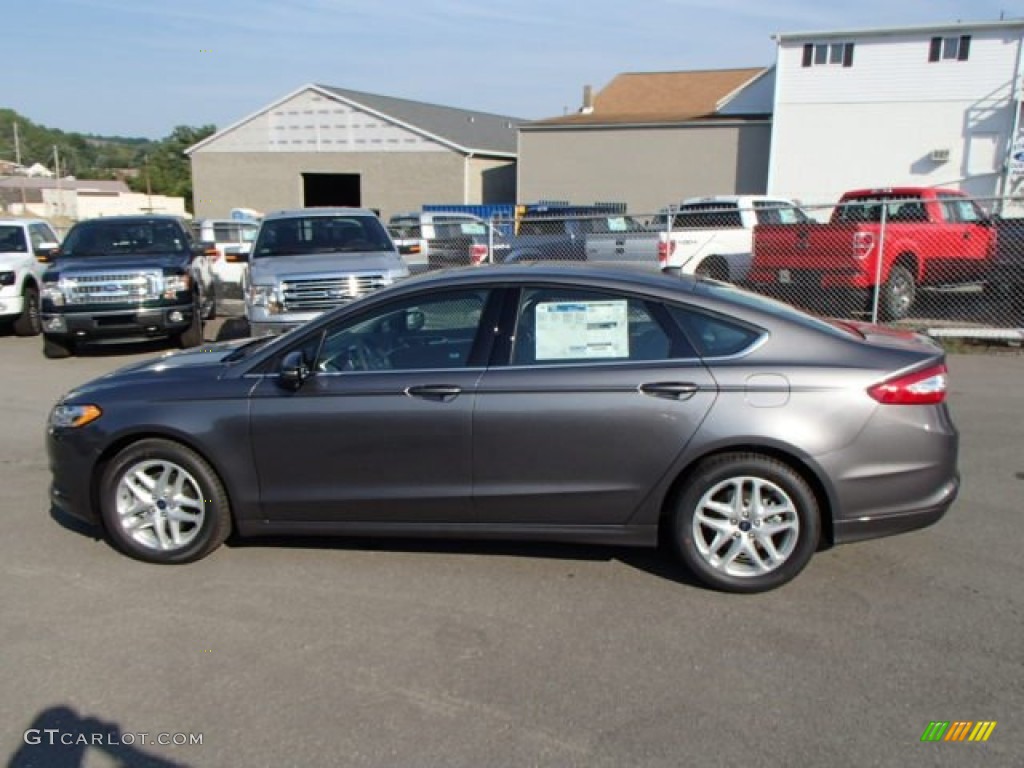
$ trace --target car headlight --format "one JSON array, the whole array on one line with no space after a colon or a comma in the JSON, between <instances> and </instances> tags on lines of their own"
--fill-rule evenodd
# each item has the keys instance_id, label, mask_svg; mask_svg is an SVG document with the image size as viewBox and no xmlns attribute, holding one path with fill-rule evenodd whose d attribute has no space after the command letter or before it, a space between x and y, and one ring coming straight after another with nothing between
<instances>
[{"instance_id":1,"label":"car headlight","mask_svg":"<svg viewBox=\"0 0 1024 768\"><path fill-rule=\"evenodd\" d=\"M269 314L277 314L283 312L283 304L276 290L276 286L270 285L251 285L249 292L249 301L252 307L258 308L261 307L266 309Z\"/></svg>"},{"instance_id":2,"label":"car headlight","mask_svg":"<svg viewBox=\"0 0 1024 768\"><path fill-rule=\"evenodd\" d=\"M41 297L56 306L62 306L65 302L65 295L58 283L45 283L42 288Z\"/></svg>"},{"instance_id":3,"label":"car headlight","mask_svg":"<svg viewBox=\"0 0 1024 768\"><path fill-rule=\"evenodd\" d=\"M98 406L90 404L82 405L56 405L50 413L49 423L50 427L55 429L78 428L86 425L96 420L102 415L102 411Z\"/></svg>"},{"instance_id":4,"label":"car headlight","mask_svg":"<svg viewBox=\"0 0 1024 768\"><path fill-rule=\"evenodd\" d=\"M170 275L164 277L164 299L172 299L176 298L176 294L182 292L188 292L190 289L190 279L188 275Z\"/></svg>"}]
</instances>

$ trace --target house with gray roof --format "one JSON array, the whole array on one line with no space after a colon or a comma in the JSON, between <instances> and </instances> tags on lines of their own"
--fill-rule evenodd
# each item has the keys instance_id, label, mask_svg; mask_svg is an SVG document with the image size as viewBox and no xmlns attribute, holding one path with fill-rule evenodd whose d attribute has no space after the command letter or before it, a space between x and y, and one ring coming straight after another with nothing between
<instances>
[{"instance_id":1,"label":"house with gray roof","mask_svg":"<svg viewBox=\"0 0 1024 768\"><path fill-rule=\"evenodd\" d=\"M518 118L473 111L310 83L228 126L186 150L191 160L196 217L223 217L239 206L263 211L307 206L348 205L376 209L384 216L432 203L488 204L516 202L515 175Z\"/></svg>"}]
</instances>

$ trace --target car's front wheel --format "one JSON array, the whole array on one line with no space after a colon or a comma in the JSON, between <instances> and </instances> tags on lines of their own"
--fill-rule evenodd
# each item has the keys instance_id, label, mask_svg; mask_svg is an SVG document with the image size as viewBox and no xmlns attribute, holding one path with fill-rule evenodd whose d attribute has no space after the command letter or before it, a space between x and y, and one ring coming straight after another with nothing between
<instances>
[{"instance_id":1,"label":"car's front wheel","mask_svg":"<svg viewBox=\"0 0 1024 768\"><path fill-rule=\"evenodd\" d=\"M820 513L815 495L804 479L789 466L771 457L752 453L733 453L709 457L695 469L678 499L671 521L671 541L679 558L705 584L724 591L750 593L773 589L791 580L806 566L818 545L820 529Z\"/></svg>"},{"instance_id":2,"label":"car's front wheel","mask_svg":"<svg viewBox=\"0 0 1024 768\"><path fill-rule=\"evenodd\" d=\"M168 564L192 562L206 556L222 544L229 534L231 517L228 498L222 482L210 465L192 449L172 441L154 438L139 441L124 448L108 465L101 480L100 496L101 514L108 537L117 548L131 556L148 562Z\"/></svg>"}]
</instances>

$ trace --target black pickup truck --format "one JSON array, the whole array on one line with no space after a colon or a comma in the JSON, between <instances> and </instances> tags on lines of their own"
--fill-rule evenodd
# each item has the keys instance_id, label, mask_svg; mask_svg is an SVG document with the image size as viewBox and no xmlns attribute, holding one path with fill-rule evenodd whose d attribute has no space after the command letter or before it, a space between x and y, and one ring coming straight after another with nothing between
<instances>
[{"instance_id":1,"label":"black pickup truck","mask_svg":"<svg viewBox=\"0 0 1024 768\"><path fill-rule=\"evenodd\" d=\"M203 340L203 322L214 310L208 246L194 242L186 223L174 216L138 215L85 220L72 227L44 274L41 296L41 316L45 357L62 358L73 354L77 344L85 342L118 342L170 336L183 348L198 346Z\"/></svg>"},{"instance_id":2,"label":"black pickup truck","mask_svg":"<svg viewBox=\"0 0 1024 768\"><path fill-rule=\"evenodd\" d=\"M996 216L993 220L996 232L996 247L986 281L985 291L991 298L1002 300L1011 300L1018 306L1024 308L1024 218L1003 218Z\"/></svg>"}]
</instances>

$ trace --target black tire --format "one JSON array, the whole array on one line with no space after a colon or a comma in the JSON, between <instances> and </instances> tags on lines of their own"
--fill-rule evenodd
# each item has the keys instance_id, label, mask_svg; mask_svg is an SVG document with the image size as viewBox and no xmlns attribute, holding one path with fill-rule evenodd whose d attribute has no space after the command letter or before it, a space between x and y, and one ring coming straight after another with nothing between
<instances>
[{"instance_id":1,"label":"black tire","mask_svg":"<svg viewBox=\"0 0 1024 768\"><path fill-rule=\"evenodd\" d=\"M62 359L70 357L74 354L74 343L69 339L48 335L44 335L43 344L43 353L46 358L51 359Z\"/></svg>"},{"instance_id":2,"label":"black tire","mask_svg":"<svg viewBox=\"0 0 1024 768\"><path fill-rule=\"evenodd\" d=\"M217 301L216 294L212 289L207 299L207 305L203 314L203 320L209 320L211 321L215 319L217 315Z\"/></svg>"},{"instance_id":3,"label":"black tire","mask_svg":"<svg viewBox=\"0 0 1024 768\"><path fill-rule=\"evenodd\" d=\"M26 285L22 293L24 304L22 312L13 323L13 329L15 334L22 337L37 336L41 333L41 323L38 291L34 286Z\"/></svg>"},{"instance_id":4,"label":"black tire","mask_svg":"<svg viewBox=\"0 0 1024 768\"><path fill-rule=\"evenodd\" d=\"M158 564L178 564L196 561L210 554L224 542L231 532L230 504L223 484L211 466L197 452L179 443L157 437L138 441L121 450L108 465L101 478L99 498L101 516L107 537L113 546L135 559ZM148 476L154 485L138 484L139 494L131 493L123 482L127 476ZM175 492L153 493L162 483L178 485ZM174 542L175 524L181 541Z\"/></svg>"},{"instance_id":5,"label":"black tire","mask_svg":"<svg viewBox=\"0 0 1024 768\"><path fill-rule=\"evenodd\" d=\"M895 321L904 319L909 316L916 296L916 282L913 272L905 264L897 264L892 267L888 278L882 287L878 302L879 319L887 321Z\"/></svg>"},{"instance_id":6,"label":"black tire","mask_svg":"<svg viewBox=\"0 0 1024 768\"><path fill-rule=\"evenodd\" d=\"M670 542L678 558L702 583L719 590L738 593L755 593L774 589L788 582L803 570L818 547L821 525L817 499L805 480L794 469L780 461L757 453L729 453L708 458L697 466L678 499L670 521ZM755 483L760 483L760 505L748 504ZM736 501L736 514L726 515L721 508Z\"/></svg>"},{"instance_id":7,"label":"black tire","mask_svg":"<svg viewBox=\"0 0 1024 768\"><path fill-rule=\"evenodd\" d=\"M194 306L192 312L192 319L188 328L177 335L177 342L180 348L187 349L197 347L203 343L203 321L201 315L201 309L198 302Z\"/></svg>"},{"instance_id":8,"label":"black tire","mask_svg":"<svg viewBox=\"0 0 1024 768\"><path fill-rule=\"evenodd\" d=\"M702 261L695 269L695 275L724 282L728 282L729 276L728 264L719 256L710 256Z\"/></svg>"}]
</instances>

